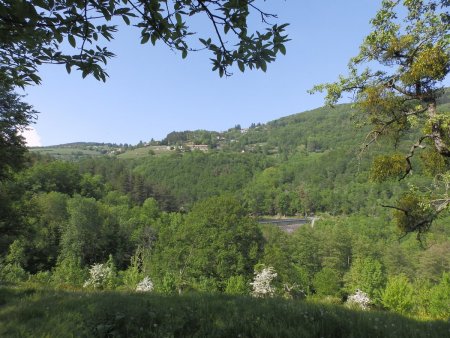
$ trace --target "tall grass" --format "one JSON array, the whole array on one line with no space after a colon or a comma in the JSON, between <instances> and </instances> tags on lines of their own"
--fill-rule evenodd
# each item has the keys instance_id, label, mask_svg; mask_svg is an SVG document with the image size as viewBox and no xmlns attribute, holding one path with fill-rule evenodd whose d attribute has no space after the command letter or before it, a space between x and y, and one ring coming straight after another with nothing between
<instances>
[{"instance_id":1,"label":"tall grass","mask_svg":"<svg viewBox=\"0 0 450 338\"><path fill-rule=\"evenodd\" d=\"M336 305L315 304L299 301L292 301L280 299L259 299L221 295L191 294L180 296L165 296L153 294L112 292L91 292L47 290L36 288L18 288L2 286L0 290L0 337L63 337L67 336L88 337L94 336L99 337L397 337L450 337L450 322L432 321L422 322L390 313L352 310Z\"/></svg>"}]
</instances>

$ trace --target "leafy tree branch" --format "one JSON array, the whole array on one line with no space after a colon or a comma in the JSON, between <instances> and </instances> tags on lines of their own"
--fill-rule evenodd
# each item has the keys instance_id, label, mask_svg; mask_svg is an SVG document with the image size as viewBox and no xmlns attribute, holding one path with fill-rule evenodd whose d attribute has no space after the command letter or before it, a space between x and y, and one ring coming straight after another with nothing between
<instances>
[{"instance_id":1,"label":"leafy tree branch","mask_svg":"<svg viewBox=\"0 0 450 338\"><path fill-rule=\"evenodd\" d=\"M372 177L379 181L394 175L404 179L413 169L411 160L418 150L429 146L441 157L450 159L450 112L439 112L437 108L438 99L445 93L442 85L450 71L450 2L446 0L383 0L381 8L371 21L373 30L365 39L360 48L359 54L349 61L349 75L339 77L338 82L316 85L310 92L326 92L326 102L331 105L336 104L346 92L352 93L358 112L356 117L360 124L372 126L363 146L363 150L382 137L392 137L396 142L409 132L419 130L419 136L411 145L409 152L403 156L404 164L400 164L398 155L375 159ZM428 201L429 210L423 213L414 213L418 208L419 200L410 194L399 200L399 205L396 210L398 227L407 232L416 231L426 231L434 218L448 206L448 199L442 196L440 205ZM402 203L406 203L408 208L401 207Z\"/></svg>"},{"instance_id":2,"label":"leafy tree branch","mask_svg":"<svg viewBox=\"0 0 450 338\"><path fill-rule=\"evenodd\" d=\"M269 25L268 18L276 19L276 15L267 13L260 8L256 0L137 0L8 0L0 3L0 81L11 85L24 87L29 84L41 82L36 68L41 64L64 64L69 74L73 68L81 71L83 78L91 74L98 80L105 81L108 75L104 67L109 59L115 56L100 40L112 40L118 29L116 23L118 18L140 30L141 44L151 42L154 46L157 41L161 41L170 48L181 52L181 57L186 58L189 52L205 49L212 53L213 70L218 72L220 76L232 74L231 69L236 63L241 71L256 68L265 71L268 63L273 62L280 51L284 55L286 50L284 45L288 40L285 30L287 24L277 25ZM204 15L212 25L212 32L199 34L193 31L188 24L192 17ZM260 15L264 33L248 31L248 17L253 13ZM229 43L224 37L231 37ZM195 42L196 34L200 39Z\"/></svg>"}]
</instances>

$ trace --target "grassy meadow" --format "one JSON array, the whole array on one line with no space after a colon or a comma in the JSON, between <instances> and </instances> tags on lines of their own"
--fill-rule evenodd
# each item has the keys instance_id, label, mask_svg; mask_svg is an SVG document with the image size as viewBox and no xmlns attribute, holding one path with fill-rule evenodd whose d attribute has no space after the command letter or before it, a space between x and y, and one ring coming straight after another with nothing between
<instances>
[{"instance_id":1,"label":"grassy meadow","mask_svg":"<svg viewBox=\"0 0 450 338\"><path fill-rule=\"evenodd\" d=\"M141 147L134 149L128 150L125 152L118 155L117 157L121 159L132 159L143 158L156 155L168 154L174 151L167 148L167 146L147 146L145 147Z\"/></svg>"},{"instance_id":2,"label":"grassy meadow","mask_svg":"<svg viewBox=\"0 0 450 338\"><path fill-rule=\"evenodd\" d=\"M75 159L96 156L100 156L102 155L99 151L86 149L79 147L65 147L55 146L53 147L47 147L31 148L30 151L38 153L42 155L49 155L55 158L62 159Z\"/></svg>"},{"instance_id":3,"label":"grassy meadow","mask_svg":"<svg viewBox=\"0 0 450 338\"><path fill-rule=\"evenodd\" d=\"M248 297L194 293L181 296L138 293L61 291L25 286L1 286L0 291L0 336L6 337L148 337L341 337L447 337L450 333L450 323L442 321L421 321L386 312L353 310L337 305L280 299L259 299Z\"/></svg>"}]
</instances>

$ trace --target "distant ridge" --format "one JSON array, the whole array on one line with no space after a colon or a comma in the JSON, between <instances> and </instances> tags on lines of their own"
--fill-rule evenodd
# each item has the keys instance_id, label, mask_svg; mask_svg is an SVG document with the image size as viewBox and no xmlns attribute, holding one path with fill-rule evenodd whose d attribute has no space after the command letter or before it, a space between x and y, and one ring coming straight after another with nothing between
<instances>
[{"instance_id":1,"label":"distant ridge","mask_svg":"<svg viewBox=\"0 0 450 338\"><path fill-rule=\"evenodd\" d=\"M72 142L70 143L58 144L54 145L37 147L29 147L32 148L52 148L59 147L63 148L65 147L70 148L75 147L94 146L105 146L114 147L118 147L120 146L114 143L110 143L90 142Z\"/></svg>"},{"instance_id":2,"label":"distant ridge","mask_svg":"<svg viewBox=\"0 0 450 338\"><path fill-rule=\"evenodd\" d=\"M30 147L30 149L80 148L94 147L113 148L117 149L124 147L128 149L150 145L163 146L174 146L184 144L209 144L212 148L227 141L240 142L244 141L245 145L269 143L274 146L296 146L303 145L317 148L318 151L333 148L343 143L350 144L357 140L362 142L366 129L356 129L351 119L351 115L355 112L351 104L340 104L333 107L325 106L275 119L266 123L253 124L247 128L241 128L240 124L225 131L193 130L173 131L160 141L142 142L136 145L99 142L75 142L39 147ZM438 111L450 111L450 88L444 88L444 93L438 100L439 104ZM325 130L333 135L330 139L321 134Z\"/></svg>"}]
</instances>

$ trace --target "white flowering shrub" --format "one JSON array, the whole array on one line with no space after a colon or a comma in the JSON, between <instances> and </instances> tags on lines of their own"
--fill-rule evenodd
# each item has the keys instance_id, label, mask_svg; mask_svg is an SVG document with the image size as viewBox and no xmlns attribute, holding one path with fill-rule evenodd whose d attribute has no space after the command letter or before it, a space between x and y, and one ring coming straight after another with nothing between
<instances>
[{"instance_id":1,"label":"white flowering shrub","mask_svg":"<svg viewBox=\"0 0 450 338\"><path fill-rule=\"evenodd\" d=\"M154 287L153 283L147 275L141 282L139 282L136 288L136 291L141 292L150 292L152 291Z\"/></svg>"},{"instance_id":2,"label":"white flowering shrub","mask_svg":"<svg viewBox=\"0 0 450 338\"><path fill-rule=\"evenodd\" d=\"M106 264L93 264L89 270L90 275L89 279L85 281L83 287L90 287L98 289L100 288L104 288L113 277L113 269Z\"/></svg>"},{"instance_id":3,"label":"white flowering shrub","mask_svg":"<svg viewBox=\"0 0 450 338\"><path fill-rule=\"evenodd\" d=\"M277 273L275 271L273 267L268 267L259 272L255 272L255 276L253 282L250 283L253 288L252 295L255 297L273 297L275 292L275 288L271 284L273 279L277 277Z\"/></svg>"},{"instance_id":4,"label":"white flowering shrub","mask_svg":"<svg viewBox=\"0 0 450 338\"><path fill-rule=\"evenodd\" d=\"M370 305L371 301L367 294L361 290L357 289L355 293L352 295L348 297L347 302L348 305L358 307L363 310L368 310Z\"/></svg>"}]
</instances>

